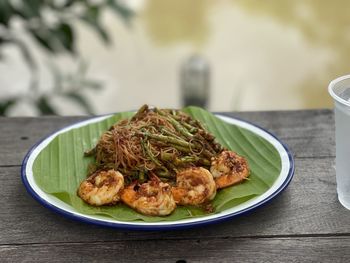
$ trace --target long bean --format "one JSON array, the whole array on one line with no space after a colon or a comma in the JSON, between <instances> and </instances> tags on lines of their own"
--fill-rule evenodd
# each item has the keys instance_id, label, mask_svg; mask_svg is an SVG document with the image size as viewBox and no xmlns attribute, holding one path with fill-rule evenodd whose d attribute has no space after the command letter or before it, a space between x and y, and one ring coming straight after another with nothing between
<instances>
[{"instance_id":1,"label":"long bean","mask_svg":"<svg viewBox=\"0 0 350 263\"><path fill-rule=\"evenodd\" d=\"M212 146L211 147L210 143L205 140L200 134L196 134L195 136L197 140L198 137L198 141L205 142L204 145L204 147L208 149L208 151L214 154L216 153Z\"/></svg>"},{"instance_id":2,"label":"long bean","mask_svg":"<svg viewBox=\"0 0 350 263\"><path fill-rule=\"evenodd\" d=\"M186 122L182 122L181 124L191 133L193 134L198 132L199 129L198 128L193 126Z\"/></svg>"},{"instance_id":3,"label":"long bean","mask_svg":"<svg viewBox=\"0 0 350 263\"><path fill-rule=\"evenodd\" d=\"M182 140L182 138L168 130L164 128L162 128L161 131L167 135L171 136L177 139Z\"/></svg>"},{"instance_id":4,"label":"long bean","mask_svg":"<svg viewBox=\"0 0 350 263\"><path fill-rule=\"evenodd\" d=\"M151 149L147 146L143 140L141 140L141 144L143 149L144 149L145 152L154 163L158 166L162 166L162 164L157 160L159 159L156 159L151 151Z\"/></svg>"},{"instance_id":5,"label":"long bean","mask_svg":"<svg viewBox=\"0 0 350 263\"><path fill-rule=\"evenodd\" d=\"M182 140L169 136L154 134L147 132L142 132L142 131L138 133L140 134L147 137L157 140L177 145L188 148L190 147L190 143L189 143L184 140Z\"/></svg>"},{"instance_id":6,"label":"long bean","mask_svg":"<svg viewBox=\"0 0 350 263\"><path fill-rule=\"evenodd\" d=\"M140 132L140 134L144 135L144 136L158 140L172 144L181 146L187 148L191 151L191 149L199 149L198 145L193 144L195 143L190 143L183 140L178 139L168 136L162 135L158 135L146 132ZM205 149L200 152L205 156L205 157L210 158L214 156L215 155L206 149Z\"/></svg>"},{"instance_id":7,"label":"long bean","mask_svg":"<svg viewBox=\"0 0 350 263\"><path fill-rule=\"evenodd\" d=\"M145 104L144 105L140 107L136 114L131 118L132 121L136 120L140 117L147 111L148 111L148 106L149 105Z\"/></svg>"},{"instance_id":8,"label":"long bean","mask_svg":"<svg viewBox=\"0 0 350 263\"><path fill-rule=\"evenodd\" d=\"M170 146L176 149L177 150L182 153L192 153L192 152L189 148L174 144L172 144L160 141L154 141L156 142L152 142L152 144L162 147L168 147Z\"/></svg>"},{"instance_id":9,"label":"long bean","mask_svg":"<svg viewBox=\"0 0 350 263\"><path fill-rule=\"evenodd\" d=\"M175 128L177 130L187 138L192 138L193 135L177 121L169 114L167 114L164 112L156 108L155 107L155 111L160 115L166 118Z\"/></svg>"},{"instance_id":10,"label":"long bean","mask_svg":"<svg viewBox=\"0 0 350 263\"><path fill-rule=\"evenodd\" d=\"M145 181L145 174L143 170L142 169L139 173L139 178L138 178L141 183Z\"/></svg>"},{"instance_id":11,"label":"long bean","mask_svg":"<svg viewBox=\"0 0 350 263\"><path fill-rule=\"evenodd\" d=\"M160 170L158 170L156 174L160 177L168 178L172 178L174 177L165 166L162 166Z\"/></svg>"}]
</instances>

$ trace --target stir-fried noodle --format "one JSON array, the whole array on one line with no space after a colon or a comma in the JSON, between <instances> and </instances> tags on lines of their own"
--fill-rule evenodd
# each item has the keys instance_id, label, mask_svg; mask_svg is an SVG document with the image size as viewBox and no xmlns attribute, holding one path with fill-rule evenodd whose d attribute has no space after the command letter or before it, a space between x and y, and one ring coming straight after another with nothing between
<instances>
[{"instance_id":1,"label":"stir-fried noodle","mask_svg":"<svg viewBox=\"0 0 350 263\"><path fill-rule=\"evenodd\" d=\"M121 172L124 176L127 184L136 179L140 182L146 181L155 173L162 181L173 182L175 181L176 174L180 169L195 166L199 166L209 168L212 157L223 151L223 147L215 141L214 136L204 129L201 123L191 117L183 112L178 110L159 109L155 108L151 109L146 105L143 105L131 119L122 120L114 125L106 132L101 137L95 148L87 154L93 154L96 159L96 165L92 172L99 170L113 169Z\"/></svg>"}]
</instances>

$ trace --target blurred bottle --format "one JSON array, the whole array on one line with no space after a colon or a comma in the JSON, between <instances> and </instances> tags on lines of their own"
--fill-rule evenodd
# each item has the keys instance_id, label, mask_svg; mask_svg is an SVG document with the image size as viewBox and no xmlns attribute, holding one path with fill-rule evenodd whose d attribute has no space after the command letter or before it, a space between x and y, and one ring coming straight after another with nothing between
<instances>
[{"instance_id":1,"label":"blurred bottle","mask_svg":"<svg viewBox=\"0 0 350 263\"><path fill-rule=\"evenodd\" d=\"M187 59L181 67L181 71L180 82L181 88L182 102L183 106L193 105L205 108L207 107L209 94L210 82L210 67L208 62L202 57L198 55L194 55Z\"/></svg>"}]
</instances>

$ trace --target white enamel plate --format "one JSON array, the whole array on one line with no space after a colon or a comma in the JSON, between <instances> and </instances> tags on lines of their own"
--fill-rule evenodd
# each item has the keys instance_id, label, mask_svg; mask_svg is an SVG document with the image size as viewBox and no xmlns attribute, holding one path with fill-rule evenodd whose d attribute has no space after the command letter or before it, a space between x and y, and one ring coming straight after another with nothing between
<instances>
[{"instance_id":1,"label":"white enamel plate","mask_svg":"<svg viewBox=\"0 0 350 263\"><path fill-rule=\"evenodd\" d=\"M49 136L32 147L23 160L21 173L23 182L26 188L33 198L46 207L66 217L83 222L105 226L124 229L157 230L168 229L166 230L192 227L224 221L251 211L266 203L275 197L287 187L293 176L294 172L294 161L291 153L286 145L275 136L267 131L255 125L245 121L221 115L216 115L224 121L246 129L265 139L275 147L279 154L281 159L281 170L279 176L271 187L264 193L232 208L226 210L222 212L201 217L173 221L151 222L134 221L132 222L119 221L108 217L97 215L90 215L79 213L71 206L52 195L45 193L36 183L33 174L33 164L36 158L39 154L57 135L75 128L81 127L88 124L101 121L111 116L98 117L69 126Z\"/></svg>"}]
</instances>

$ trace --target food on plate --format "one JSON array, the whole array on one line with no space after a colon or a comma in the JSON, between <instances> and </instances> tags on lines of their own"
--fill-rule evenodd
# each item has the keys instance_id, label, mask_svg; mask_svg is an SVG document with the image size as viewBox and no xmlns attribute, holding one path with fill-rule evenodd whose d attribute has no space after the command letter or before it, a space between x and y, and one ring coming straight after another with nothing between
<instances>
[{"instance_id":1,"label":"food on plate","mask_svg":"<svg viewBox=\"0 0 350 263\"><path fill-rule=\"evenodd\" d=\"M220 144L211 133L207 131L202 123L180 110L151 108L144 104L132 118L121 120L104 132L93 149L85 153L86 156L93 156L95 161L90 167L88 178L82 182L78 190L78 195L87 203L95 206L106 205L113 205L120 201L144 215L163 216L168 215L174 211L177 205L192 205L206 207L215 197L217 190L241 182L249 176L249 169L247 161L236 153L227 149Z\"/></svg>"},{"instance_id":2,"label":"food on plate","mask_svg":"<svg viewBox=\"0 0 350 263\"><path fill-rule=\"evenodd\" d=\"M199 205L212 200L216 194L216 185L212 175L207 169L200 167L191 167L183 170L176 175L176 185L172 189L172 193L177 204L184 205Z\"/></svg>"},{"instance_id":3,"label":"food on plate","mask_svg":"<svg viewBox=\"0 0 350 263\"><path fill-rule=\"evenodd\" d=\"M114 170L110 170L106 171L97 171L95 172L85 180L81 183L78 189L78 196L90 205L98 206L110 204L115 204L119 201L121 192L124 186L124 179L123 175L119 172Z\"/></svg>"},{"instance_id":4,"label":"food on plate","mask_svg":"<svg viewBox=\"0 0 350 263\"><path fill-rule=\"evenodd\" d=\"M132 208L141 213L146 215L157 216L163 216L171 214L176 208L176 204L171 192L171 188L169 184L162 182L157 176L153 176L149 182L143 183L139 185L135 182L126 187L122 193L121 198L123 202Z\"/></svg>"},{"instance_id":5,"label":"food on plate","mask_svg":"<svg viewBox=\"0 0 350 263\"><path fill-rule=\"evenodd\" d=\"M218 189L224 188L240 182L247 178L249 175L249 171L248 164L245 158L241 157L236 153L232 151L223 151L217 156L212 158L211 166L210 171L214 178L216 185Z\"/></svg>"}]
</instances>

